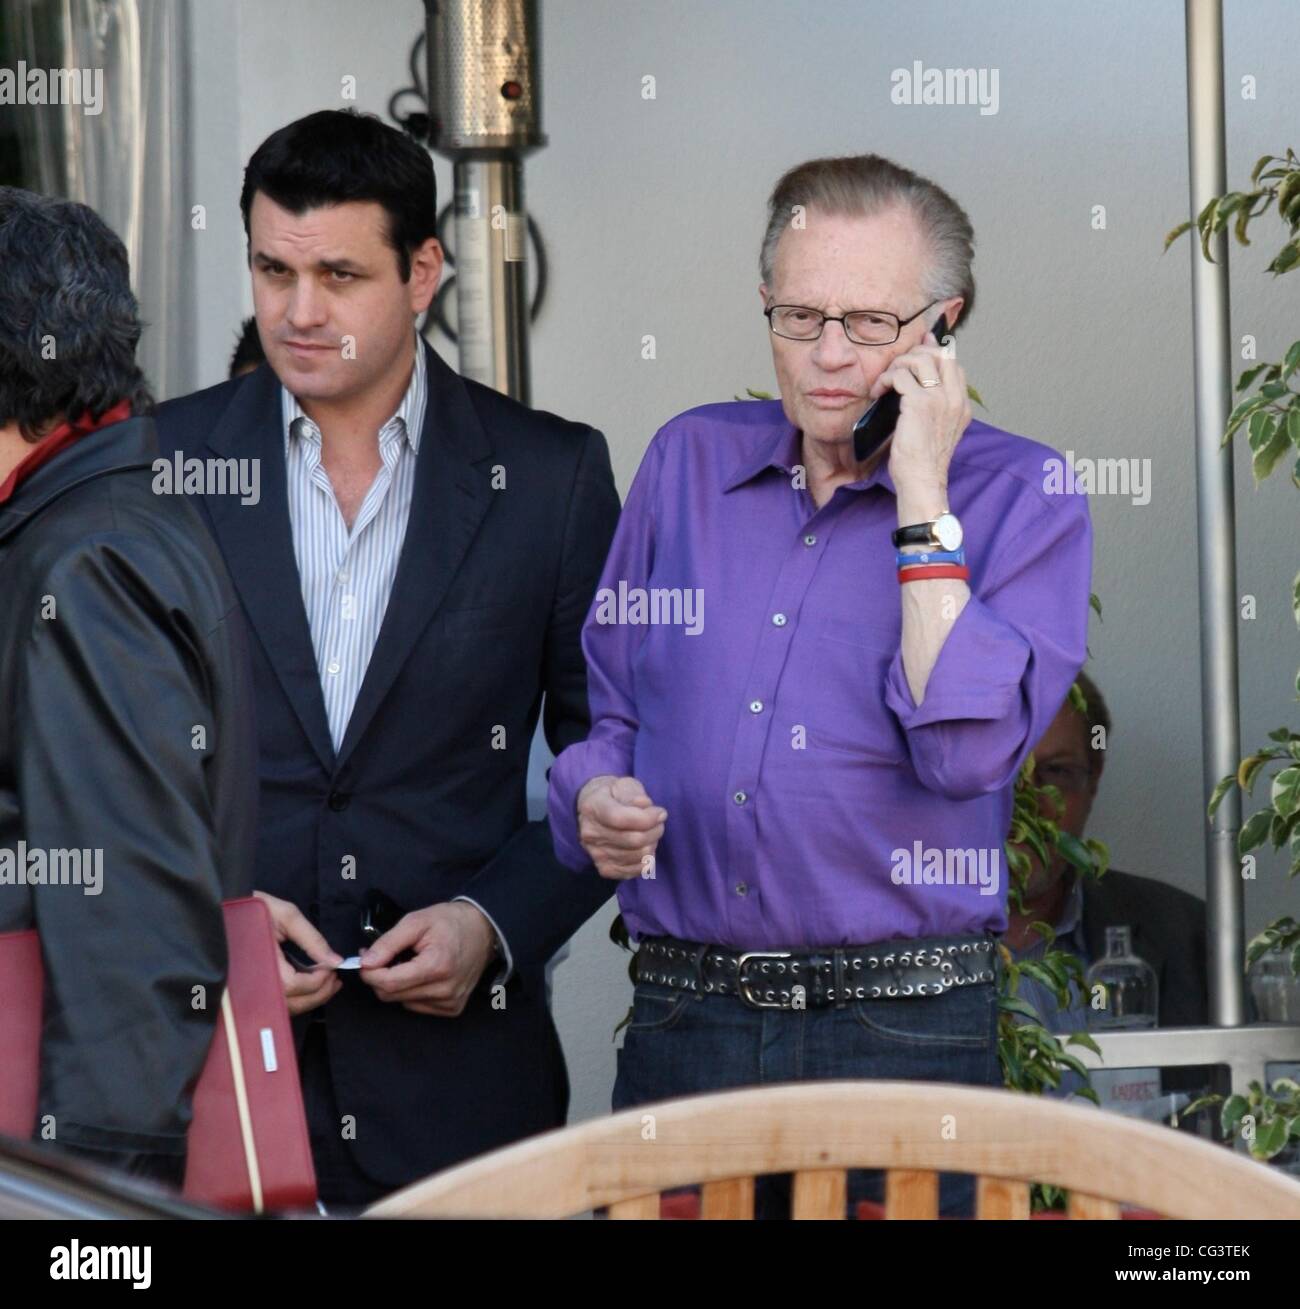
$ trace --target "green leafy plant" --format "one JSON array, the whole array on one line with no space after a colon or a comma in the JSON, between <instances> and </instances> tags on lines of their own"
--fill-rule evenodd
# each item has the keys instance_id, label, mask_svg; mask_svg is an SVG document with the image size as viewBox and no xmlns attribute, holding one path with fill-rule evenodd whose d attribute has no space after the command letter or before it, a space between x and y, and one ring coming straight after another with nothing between
<instances>
[{"instance_id":1,"label":"green leafy plant","mask_svg":"<svg viewBox=\"0 0 1300 1309\"><path fill-rule=\"evenodd\" d=\"M1258 780L1271 765L1281 765L1271 775L1267 805L1250 816L1238 834L1238 854L1243 857L1267 841L1277 850L1289 845L1292 858L1288 876L1300 875L1300 732L1284 726L1267 734L1272 745L1258 749L1215 786L1206 809L1210 818L1233 785L1251 798ZM1300 392L1294 386L1300 366L1300 343L1292 342L1280 362L1258 364L1244 371L1235 385L1238 392L1256 391L1240 401L1230 415L1223 439L1224 446L1245 425L1257 482L1270 475L1291 447L1297 452L1291 480L1300 489ZM1251 173L1252 190L1212 198L1196 220L1204 255L1210 260L1209 241L1235 214L1234 231L1239 242L1246 246L1248 225L1276 203L1278 215L1289 229L1289 237L1266 268L1277 276L1300 266L1300 161L1289 147L1285 157L1264 155ZM1300 924L1289 918L1279 920L1249 942L1247 964L1273 948L1290 949L1292 971L1300 975ZM1300 627L1300 576L1293 581L1291 602L1295 621ZM1165 246L1192 226L1186 222L1168 234ZM1295 685L1300 700L1300 672Z\"/></svg>"},{"instance_id":2,"label":"green leafy plant","mask_svg":"<svg viewBox=\"0 0 1300 1309\"><path fill-rule=\"evenodd\" d=\"M1300 341L1291 344L1280 361L1256 364L1242 372L1235 389L1244 395L1230 414L1221 447L1245 427L1257 486L1295 449L1297 455L1291 474L1293 484L1300 489L1300 392L1294 387L1300 367ZM1238 832L1238 855L1242 858L1268 841L1275 850L1290 845L1290 878L1300 874L1300 733L1282 726L1267 735L1272 744L1254 751L1214 787L1206 811L1210 819L1234 785L1250 799L1261 776L1271 767L1268 803L1249 817ZM1205 258L1213 262L1209 242L1231 222L1237 241L1245 246L1250 223L1273 207L1290 234L1265 269L1277 276L1300 267L1300 160L1289 146L1285 156L1262 155L1251 172L1251 189L1212 198L1193 222L1180 223L1165 239L1166 251L1176 238L1196 226ZM1300 1137L1300 1088L1288 1079L1279 1079L1268 1092L1253 1082L1248 1097L1233 1095L1224 1100L1221 1121L1225 1135L1242 1137L1256 1158L1270 1159ZM1271 950L1289 951L1291 972L1300 976L1300 923L1290 916L1276 920L1247 943L1246 967ZM1293 581L1291 602L1295 620L1300 627L1300 576ZM1206 1096L1188 1106L1184 1113L1221 1101L1221 1096ZM1294 685L1300 700L1300 672ZM1248 1122L1252 1128L1248 1137L1242 1126Z\"/></svg>"},{"instance_id":3,"label":"green leafy plant","mask_svg":"<svg viewBox=\"0 0 1300 1309\"><path fill-rule=\"evenodd\" d=\"M1041 919L1029 925L1047 944L1042 957L1017 962L1004 942L998 944L1002 965L1000 973L998 1051L1005 1086L1010 1090L1039 1095L1058 1090L1067 1069L1084 1081L1074 1094L1099 1104L1087 1067L1068 1047L1083 1047L1100 1056L1100 1048L1086 1031L1069 1034L1063 1042L1045 1027L1037 1010L1017 994L1022 976L1034 979L1047 989L1063 1013L1070 1005L1072 988L1086 995L1085 972L1082 961L1074 953L1054 947L1055 929ZM1032 752L1020 769L1013 794L1013 814L1005 848L1010 877L1009 903L1018 913L1026 913L1024 896L1034 857L1047 869L1060 854L1081 878L1101 878L1110 864L1107 845L1092 837L1082 841L1062 829L1048 813L1062 813L1064 804L1058 787L1038 785L1034 779L1035 760ZM1032 1211L1063 1208L1067 1197L1061 1188L1036 1183L1031 1189ZM1068 693L1072 707L1086 716L1087 706L1082 688L1075 682ZM1094 594L1089 602L1100 618L1100 603Z\"/></svg>"},{"instance_id":4,"label":"green leafy plant","mask_svg":"<svg viewBox=\"0 0 1300 1309\"><path fill-rule=\"evenodd\" d=\"M1062 1011L1070 1005L1072 987L1084 994L1085 976L1082 960L1067 950L1052 948L1056 933L1050 924L1036 920L1030 927L1049 944L1042 957L1016 962L1007 946L999 944L1003 968L1000 1001L999 1056L1007 1088L1037 1095L1058 1089L1067 1068L1088 1082L1087 1068L1065 1047L1082 1046L1100 1055L1099 1047L1086 1032L1069 1034L1064 1045L1044 1027L1036 1010L1017 994L1021 977L1030 977L1047 988ZM1105 844L1091 837L1084 843L1056 828L1055 822L1040 815L1042 799L1060 799L1057 787L1038 787L1032 780L1034 761L1032 753L1020 772L1014 793L1012 840L1029 845L1047 864L1058 850L1081 877L1100 878L1109 864ZM1013 866L1009 902L1019 912L1024 912L1023 892L1028 873L1028 857L1008 844L1008 858L1025 861L1023 870ZM1097 1103L1096 1092L1087 1086L1077 1093Z\"/></svg>"},{"instance_id":5,"label":"green leafy plant","mask_svg":"<svg viewBox=\"0 0 1300 1309\"><path fill-rule=\"evenodd\" d=\"M1300 1085L1288 1077L1275 1079L1267 1092L1259 1081L1251 1081L1248 1096L1236 1094L1230 1096L1208 1095L1196 1099L1182 1111L1185 1116L1222 1102L1220 1119L1223 1135L1228 1138L1237 1137L1245 1142L1252 1157L1264 1162L1275 1158L1290 1146L1300 1142Z\"/></svg>"},{"instance_id":6,"label":"green leafy plant","mask_svg":"<svg viewBox=\"0 0 1300 1309\"><path fill-rule=\"evenodd\" d=\"M1277 276L1300 266L1300 161L1289 147L1285 157L1263 155L1252 170L1250 191L1231 191L1210 200L1195 221L1179 224L1165 237L1165 248L1194 225L1199 230L1203 256L1213 263L1209 242L1231 222L1239 244L1248 246L1247 227L1276 203L1278 215L1289 229L1289 237L1265 269ZM1269 476L1282 458L1294 448L1298 454L1292 472L1293 483L1300 488L1300 395L1290 383L1300 368L1300 341L1290 345L1281 361L1261 363L1242 372L1235 389L1243 394L1256 385L1257 391L1241 400L1231 413L1221 444L1225 445L1244 424L1252 454L1252 469L1257 484ZM1296 579L1293 602L1297 620L1300 624L1300 575Z\"/></svg>"}]
</instances>

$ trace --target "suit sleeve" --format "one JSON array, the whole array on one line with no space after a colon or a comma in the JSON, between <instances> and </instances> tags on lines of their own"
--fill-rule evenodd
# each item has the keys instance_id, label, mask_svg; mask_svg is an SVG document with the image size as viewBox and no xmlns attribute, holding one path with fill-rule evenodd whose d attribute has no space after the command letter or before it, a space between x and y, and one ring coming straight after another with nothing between
<instances>
[{"instance_id":1,"label":"suit sleeve","mask_svg":"<svg viewBox=\"0 0 1300 1309\"><path fill-rule=\"evenodd\" d=\"M1159 996L1162 1026L1201 1026L1209 1024L1209 1011L1206 938L1206 905L1199 897L1180 895L1165 916L1165 924L1178 924L1177 929L1168 932L1166 963L1167 979Z\"/></svg>"},{"instance_id":2,"label":"suit sleeve","mask_svg":"<svg viewBox=\"0 0 1300 1309\"><path fill-rule=\"evenodd\" d=\"M191 1095L210 1045L226 971L218 845L204 772L216 746L202 633L191 632L180 601L164 598L173 565L134 539L105 537L85 542L51 569L46 590L54 609L36 616L18 660L16 781L28 850L81 853L83 884L48 884L31 887L46 976L38 1130L60 1147L121 1170L177 1185L183 1180ZM99 868L98 884L84 870Z\"/></svg>"},{"instance_id":3,"label":"suit sleeve","mask_svg":"<svg viewBox=\"0 0 1300 1309\"><path fill-rule=\"evenodd\" d=\"M548 743L556 755L585 737L590 725L586 671L580 635L618 521L619 501L603 434L589 428L569 496L560 568L545 641L543 726ZM558 861L545 820L527 823L472 880L467 895L492 921L517 972L538 970L614 892L614 883L599 876L591 866L577 878Z\"/></svg>"}]
</instances>

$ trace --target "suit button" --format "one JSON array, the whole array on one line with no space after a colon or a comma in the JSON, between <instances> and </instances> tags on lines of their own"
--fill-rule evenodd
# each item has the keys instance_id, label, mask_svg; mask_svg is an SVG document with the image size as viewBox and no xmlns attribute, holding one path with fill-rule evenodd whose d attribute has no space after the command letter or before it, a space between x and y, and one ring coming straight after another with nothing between
<instances>
[{"instance_id":1,"label":"suit button","mask_svg":"<svg viewBox=\"0 0 1300 1309\"><path fill-rule=\"evenodd\" d=\"M336 812L342 811L348 807L351 798L346 794L339 792L334 792L329 795L328 802L329 808Z\"/></svg>"}]
</instances>

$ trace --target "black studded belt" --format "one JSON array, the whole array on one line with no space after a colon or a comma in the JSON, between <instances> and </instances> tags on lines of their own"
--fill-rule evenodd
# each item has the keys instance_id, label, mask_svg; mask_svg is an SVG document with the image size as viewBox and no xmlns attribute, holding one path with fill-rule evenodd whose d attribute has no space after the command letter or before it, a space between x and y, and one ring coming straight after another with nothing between
<instances>
[{"instance_id":1,"label":"black studded belt","mask_svg":"<svg viewBox=\"0 0 1300 1309\"><path fill-rule=\"evenodd\" d=\"M755 1008L814 1008L843 1005L851 1001L940 995L955 987L995 982L996 976L994 936L987 934L899 940L816 950L765 950L743 951L666 936L643 936L636 955L636 980L702 995L734 996Z\"/></svg>"}]
</instances>

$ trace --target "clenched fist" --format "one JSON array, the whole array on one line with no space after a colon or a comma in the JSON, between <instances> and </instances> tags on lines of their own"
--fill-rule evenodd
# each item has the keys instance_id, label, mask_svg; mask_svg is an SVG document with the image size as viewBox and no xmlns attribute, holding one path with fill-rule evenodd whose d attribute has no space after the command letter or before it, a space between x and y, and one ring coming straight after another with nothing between
<instances>
[{"instance_id":1,"label":"clenched fist","mask_svg":"<svg viewBox=\"0 0 1300 1309\"><path fill-rule=\"evenodd\" d=\"M663 834L667 811L652 802L640 781L633 777L603 775L592 778L582 787L576 802L579 840L602 876L621 880L639 876L651 868L655 849Z\"/></svg>"}]
</instances>

